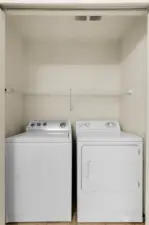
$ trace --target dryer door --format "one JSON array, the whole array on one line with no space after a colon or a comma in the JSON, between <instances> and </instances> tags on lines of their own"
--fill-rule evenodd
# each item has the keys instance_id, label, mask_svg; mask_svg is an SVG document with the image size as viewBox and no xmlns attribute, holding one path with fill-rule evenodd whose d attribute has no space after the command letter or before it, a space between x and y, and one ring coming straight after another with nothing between
<instances>
[{"instance_id":1,"label":"dryer door","mask_svg":"<svg viewBox=\"0 0 149 225\"><path fill-rule=\"evenodd\" d=\"M103 146L83 146L82 149L82 190L87 191L100 191L100 193L115 192L132 192L138 189L142 184L142 157L140 153L139 147L137 145L127 146Z\"/></svg>"}]
</instances>

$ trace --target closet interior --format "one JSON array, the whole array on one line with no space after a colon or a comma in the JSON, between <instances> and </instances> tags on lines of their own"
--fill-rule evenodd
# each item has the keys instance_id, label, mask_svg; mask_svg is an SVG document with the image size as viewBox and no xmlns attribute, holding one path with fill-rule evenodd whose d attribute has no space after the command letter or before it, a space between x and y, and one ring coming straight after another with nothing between
<instances>
[{"instance_id":1,"label":"closet interior","mask_svg":"<svg viewBox=\"0 0 149 225\"><path fill-rule=\"evenodd\" d=\"M56 12L34 13L14 13L8 10L6 18L6 86L5 92L6 102L6 137L21 132L31 119L70 119L75 125L75 121L81 119L115 119L120 121L123 130L145 136L145 117L146 83L146 25L146 16L139 12L133 15L133 13L105 13L101 12L102 16L95 16L101 13L90 12L84 14L77 12L64 12L60 13Z\"/></svg>"}]
</instances>

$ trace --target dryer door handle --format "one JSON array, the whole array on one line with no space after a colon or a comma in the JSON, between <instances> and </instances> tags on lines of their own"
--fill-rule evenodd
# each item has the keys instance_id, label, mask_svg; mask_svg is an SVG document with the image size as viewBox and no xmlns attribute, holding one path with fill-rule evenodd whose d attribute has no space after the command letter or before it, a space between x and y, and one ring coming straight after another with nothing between
<instances>
[{"instance_id":1,"label":"dryer door handle","mask_svg":"<svg viewBox=\"0 0 149 225\"><path fill-rule=\"evenodd\" d=\"M89 179L90 177L90 172L91 160L87 161L86 175L86 178Z\"/></svg>"}]
</instances>

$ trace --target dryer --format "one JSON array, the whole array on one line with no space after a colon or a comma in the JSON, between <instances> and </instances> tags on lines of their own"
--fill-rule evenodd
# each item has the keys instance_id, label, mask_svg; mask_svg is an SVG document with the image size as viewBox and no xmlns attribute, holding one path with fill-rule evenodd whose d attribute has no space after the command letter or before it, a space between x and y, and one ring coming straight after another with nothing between
<instances>
[{"instance_id":1,"label":"dryer","mask_svg":"<svg viewBox=\"0 0 149 225\"><path fill-rule=\"evenodd\" d=\"M117 121L78 121L76 124L77 146L77 218L78 222L142 222L142 210L143 162L143 145L142 138L132 134L121 132L119 124Z\"/></svg>"},{"instance_id":2,"label":"dryer","mask_svg":"<svg viewBox=\"0 0 149 225\"><path fill-rule=\"evenodd\" d=\"M32 222L41 221L45 222L50 221L71 221L71 203L72 159L72 142L71 125L69 121L45 121L34 120L36 121L31 121L27 127L26 132L6 139L6 148L5 152L6 162L6 222Z\"/></svg>"}]
</instances>

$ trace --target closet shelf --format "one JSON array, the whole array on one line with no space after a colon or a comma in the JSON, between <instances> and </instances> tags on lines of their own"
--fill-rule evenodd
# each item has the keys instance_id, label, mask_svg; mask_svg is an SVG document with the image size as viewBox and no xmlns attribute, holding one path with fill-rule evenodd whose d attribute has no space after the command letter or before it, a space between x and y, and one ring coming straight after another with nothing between
<instances>
[{"instance_id":1,"label":"closet shelf","mask_svg":"<svg viewBox=\"0 0 149 225\"><path fill-rule=\"evenodd\" d=\"M106 91L95 92L83 91L78 91L76 92L71 89L68 90L70 91L62 92L47 92L43 93L35 92L30 92L28 93L19 91L14 88L6 88L5 90L5 94L20 94L26 96L41 97L39 96L48 97L52 96L65 97L97 97L120 97L129 95L133 94L133 91L130 89L124 92Z\"/></svg>"},{"instance_id":2,"label":"closet shelf","mask_svg":"<svg viewBox=\"0 0 149 225\"><path fill-rule=\"evenodd\" d=\"M49 97L53 96L62 97L68 97L69 101L69 107L71 112L73 109L73 97L98 97L96 98L103 97L118 97L128 96L132 94L133 94L133 90L130 89L124 92L107 91L95 92L83 91L83 90L75 92L75 90L73 93L72 89L67 90L69 91L63 92L54 92L42 93L32 92L28 93L22 92L19 91L14 88L5 88L5 92L7 95L12 94L17 94L22 95L28 97Z\"/></svg>"}]
</instances>

